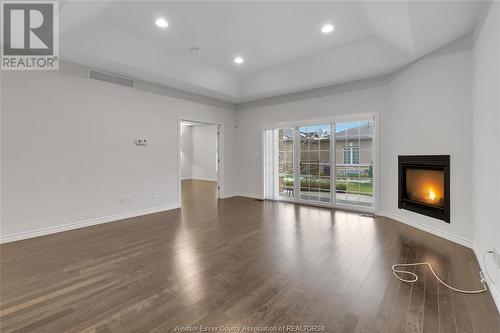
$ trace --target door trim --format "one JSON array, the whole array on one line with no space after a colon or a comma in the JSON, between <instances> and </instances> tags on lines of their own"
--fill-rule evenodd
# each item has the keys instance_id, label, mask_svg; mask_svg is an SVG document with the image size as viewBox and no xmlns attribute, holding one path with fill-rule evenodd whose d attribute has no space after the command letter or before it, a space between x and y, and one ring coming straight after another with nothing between
<instances>
[{"instance_id":1,"label":"door trim","mask_svg":"<svg viewBox=\"0 0 500 333\"><path fill-rule=\"evenodd\" d=\"M178 206L182 208L182 192L181 194L182 188L181 183L182 179L181 174L181 153L182 149L181 130L181 122L189 122L207 125L217 126L217 148L218 156L217 164L218 168L217 177L217 199L224 198L224 169L224 157L225 159L223 139L224 135L224 125L220 123L216 123L198 120L194 120L180 116L178 117L177 136L177 175L178 197Z\"/></svg>"}]
</instances>

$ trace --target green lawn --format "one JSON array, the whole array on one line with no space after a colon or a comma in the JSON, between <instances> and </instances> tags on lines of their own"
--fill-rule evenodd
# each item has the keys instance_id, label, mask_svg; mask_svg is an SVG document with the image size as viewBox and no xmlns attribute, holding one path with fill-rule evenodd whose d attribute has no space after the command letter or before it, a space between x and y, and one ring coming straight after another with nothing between
<instances>
[{"instance_id":1,"label":"green lawn","mask_svg":"<svg viewBox=\"0 0 500 333\"><path fill-rule=\"evenodd\" d=\"M346 191L353 193L357 193L359 189L360 194L372 196L373 192L373 184L369 183L360 183L353 181L349 182L341 183L337 183L336 186L337 191ZM324 190L330 189L330 183L328 179L322 179L319 183L318 187ZM293 186L293 178L286 177L285 182L286 186ZM304 182L300 185L307 188L312 185L308 182Z\"/></svg>"},{"instance_id":2,"label":"green lawn","mask_svg":"<svg viewBox=\"0 0 500 333\"><path fill-rule=\"evenodd\" d=\"M348 184L347 182L347 191L352 192L357 192L359 185L359 190L361 194L369 195L371 196L373 192L373 185L371 184L365 183L361 183L358 185L359 184L353 182L349 182Z\"/></svg>"}]
</instances>

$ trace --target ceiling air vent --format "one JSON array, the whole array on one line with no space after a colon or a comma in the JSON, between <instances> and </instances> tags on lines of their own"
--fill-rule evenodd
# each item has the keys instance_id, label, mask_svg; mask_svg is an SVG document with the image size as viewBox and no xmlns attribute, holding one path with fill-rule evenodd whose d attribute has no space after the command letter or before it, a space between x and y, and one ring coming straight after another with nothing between
<instances>
[{"instance_id":1,"label":"ceiling air vent","mask_svg":"<svg viewBox=\"0 0 500 333\"><path fill-rule=\"evenodd\" d=\"M99 71L89 69L88 73L88 77L91 79L107 82L116 84L133 88L135 87L135 82L133 79L122 76L116 74Z\"/></svg>"}]
</instances>

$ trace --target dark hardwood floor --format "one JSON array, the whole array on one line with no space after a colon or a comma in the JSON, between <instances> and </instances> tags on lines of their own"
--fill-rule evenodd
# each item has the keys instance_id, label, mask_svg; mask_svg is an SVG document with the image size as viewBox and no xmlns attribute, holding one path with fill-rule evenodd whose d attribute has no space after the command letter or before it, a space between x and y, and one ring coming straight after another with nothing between
<instances>
[{"instance_id":1,"label":"dark hardwood floor","mask_svg":"<svg viewBox=\"0 0 500 333\"><path fill-rule=\"evenodd\" d=\"M460 288L480 288L477 262L471 250L386 218L370 218L347 212L275 202L263 202L241 197L219 200L215 199L215 182L184 181L182 209L1 245L1 298L0 315L2 332L173 332L176 326L219 326L243 328L290 325L324 325L324 332L500 332L500 317L489 292L477 295L465 295L452 292L437 283L434 277L422 267L416 269L421 279L415 284L402 283L391 275L390 266L396 262L430 261L443 279Z\"/></svg>"}]
</instances>

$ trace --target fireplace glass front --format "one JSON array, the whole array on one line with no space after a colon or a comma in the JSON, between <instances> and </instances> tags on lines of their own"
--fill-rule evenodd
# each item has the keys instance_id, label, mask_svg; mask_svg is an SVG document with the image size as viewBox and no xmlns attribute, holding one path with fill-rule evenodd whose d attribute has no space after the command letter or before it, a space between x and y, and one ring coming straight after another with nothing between
<instances>
[{"instance_id":1,"label":"fireplace glass front","mask_svg":"<svg viewBox=\"0 0 500 333\"><path fill-rule=\"evenodd\" d=\"M404 209L439 219L449 223L450 221L450 155L414 155L412 156L399 156L399 180L398 207Z\"/></svg>"},{"instance_id":2,"label":"fireplace glass front","mask_svg":"<svg viewBox=\"0 0 500 333\"><path fill-rule=\"evenodd\" d=\"M408 200L438 207L444 207L444 171L440 170L431 170L412 168L406 168L406 184L405 195Z\"/></svg>"}]
</instances>

